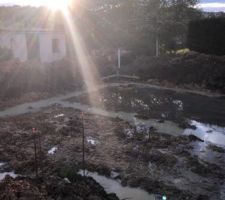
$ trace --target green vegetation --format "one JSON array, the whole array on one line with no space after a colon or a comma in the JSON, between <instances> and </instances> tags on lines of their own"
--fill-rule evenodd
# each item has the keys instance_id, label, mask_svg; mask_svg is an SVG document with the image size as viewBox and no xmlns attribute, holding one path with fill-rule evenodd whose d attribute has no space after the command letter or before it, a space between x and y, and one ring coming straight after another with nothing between
<instances>
[{"instance_id":1,"label":"green vegetation","mask_svg":"<svg viewBox=\"0 0 225 200\"><path fill-rule=\"evenodd\" d=\"M213 56L204 54L200 54L196 52L186 52L188 53L180 54L174 53L161 55L160 57L148 56L139 56L135 57L134 55L126 56L126 62L123 62L123 66L120 71L121 74L126 74L135 75L140 77L142 81L148 81L154 84L161 84L172 87L177 86L183 87L191 89L208 89L214 91L219 91L225 93L225 56ZM102 70L104 75L108 75L107 72L112 71L116 72L115 67L108 67L106 71Z\"/></svg>"},{"instance_id":2,"label":"green vegetation","mask_svg":"<svg viewBox=\"0 0 225 200\"><path fill-rule=\"evenodd\" d=\"M201 18L201 12L193 7L198 1L196 0L144 0L130 0L126 1L120 0L87 0L82 3L76 3L73 13L76 22L82 34L86 35L85 41L91 46L107 48L114 47L114 48L123 47L136 53L137 54L146 54L155 55L155 49L156 39L159 40L161 51L164 52L177 49L184 48L185 46L188 23L192 20ZM86 27L89 27L90 32L87 34Z\"/></svg>"}]
</instances>

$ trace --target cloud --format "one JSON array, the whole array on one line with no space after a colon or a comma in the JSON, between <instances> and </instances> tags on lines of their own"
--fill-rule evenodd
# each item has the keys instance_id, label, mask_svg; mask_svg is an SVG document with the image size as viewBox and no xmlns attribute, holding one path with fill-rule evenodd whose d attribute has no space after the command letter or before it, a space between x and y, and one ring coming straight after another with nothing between
<instances>
[{"instance_id":1,"label":"cloud","mask_svg":"<svg viewBox=\"0 0 225 200\"><path fill-rule=\"evenodd\" d=\"M196 6L196 7L205 10L203 11L207 11L216 12L221 11L225 12L225 3L218 3L214 2L216 3L201 3Z\"/></svg>"}]
</instances>

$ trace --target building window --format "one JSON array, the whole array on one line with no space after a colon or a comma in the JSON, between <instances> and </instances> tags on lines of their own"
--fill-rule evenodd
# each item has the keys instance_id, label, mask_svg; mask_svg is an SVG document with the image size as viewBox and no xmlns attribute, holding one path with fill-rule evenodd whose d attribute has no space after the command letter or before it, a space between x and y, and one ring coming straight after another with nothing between
<instances>
[{"instance_id":1,"label":"building window","mask_svg":"<svg viewBox=\"0 0 225 200\"><path fill-rule=\"evenodd\" d=\"M53 53L59 53L60 51L59 44L59 40L57 39L53 39L52 43L52 47Z\"/></svg>"}]
</instances>

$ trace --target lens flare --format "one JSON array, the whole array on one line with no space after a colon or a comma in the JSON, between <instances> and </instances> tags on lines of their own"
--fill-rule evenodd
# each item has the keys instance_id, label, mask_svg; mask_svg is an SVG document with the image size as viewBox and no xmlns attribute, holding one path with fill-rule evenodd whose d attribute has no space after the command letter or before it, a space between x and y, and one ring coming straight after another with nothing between
<instances>
[{"instance_id":1,"label":"lens flare","mask_svg":"<svg viewBox=\"0 0 225 200\"><path fill-rule=\"evenodd\" d=\"M67 11L69 6L70 6L71 1L69 0L57 0L51 1L53 0L48 0L44 2L44 6L45 6L52 10L53 11L60 11L65 12Z\"/></svg>"},{"instance_id":2,"label":"lens flare","mask_svg":"<svg viewBox=\"0 0 225 200\"><path fill-rule=\"evenodd\" d=\"M73 18L70 13L69 10L68 12L64 12L64 16L66 23L66 27L69 31L72 42L73 49L76 55L75 56L78 61L83 80L86 86L88 91L92 91L97 89L99 85L102 85L100 80L101 80L97 69L95 65L92 61L87 51L86 46L80 33L74 22ZM95 92L95 97L91 96L91 92L90 92L89 99L90 102L92 107L96 107L98 102L93 99L96 98L96 95L99 100L102 96L98 93L100 92Z\"/></svg>"}]
</instances>

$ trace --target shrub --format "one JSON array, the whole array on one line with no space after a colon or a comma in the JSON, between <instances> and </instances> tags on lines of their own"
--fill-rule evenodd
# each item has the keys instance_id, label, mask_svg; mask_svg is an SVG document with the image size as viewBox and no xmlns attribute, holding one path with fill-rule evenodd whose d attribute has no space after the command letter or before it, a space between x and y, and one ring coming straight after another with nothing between
<instances>
[{"instance_id":1,"label":"shrub","mask_svg":"<svg viewBox=\"0 0 225 200\"><path fill-rule=\"evenodd\" d=\"M72 89L79 79L76 78L76 66L74 66L68 61L64 60L55 62L55 63L45 65L38 62L29 61L24 63L12 60L7 62L1 63L0 70L0 96L5 99L12 98L16 98L28 92L45 92L52 93L61 92Z\"/></svg>"},{"instance_id":2,"label":"shrub","mask_svg":"<svg viewBox=\"0 0 225 200\"><path fill-rule=\"evenodd\" d=\"M144 80L155 79L162 82L165 81L172 83L176 85L197 85L204 88L214 90L219 90L225 93L225 56L213 56L192 52L182 55L169 55L162 56L158 58L154 57L145 57L139 58L135 60L132 66L130 66L129 73L135 72L135 74Z\"/></svg>"}]
</instances>

